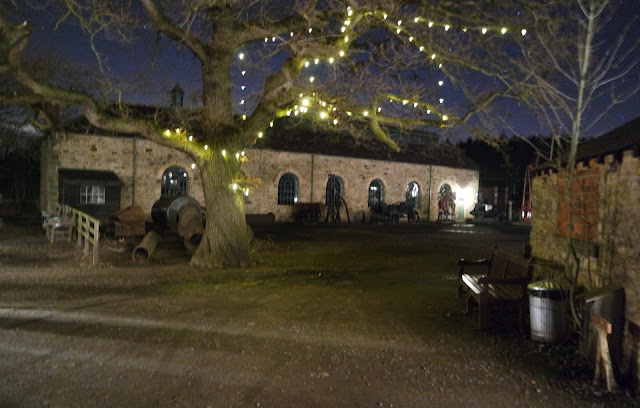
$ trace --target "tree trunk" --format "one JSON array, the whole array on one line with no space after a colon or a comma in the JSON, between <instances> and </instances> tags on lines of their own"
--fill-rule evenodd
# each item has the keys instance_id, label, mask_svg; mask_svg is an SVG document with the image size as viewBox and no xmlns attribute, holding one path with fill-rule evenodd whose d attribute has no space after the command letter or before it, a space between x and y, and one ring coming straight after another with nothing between
<instances>
[{"instance_id":1,"label":"tree trunk","mask_svg":"<svg viewBox=\"0 0 640 408\"><path fill-rule=\"evenodd\" d=\"M217 154L212 154L204 159L200 167L206 208L206 224L203 238L191 260L191 265L205 267L239 266L244 267L250 264L250 250L245 218L243 197L241 188L234 190L232 186L235 174L239 171L239 163L233 158L228 159Z\"/></svg>"}]
</instances>

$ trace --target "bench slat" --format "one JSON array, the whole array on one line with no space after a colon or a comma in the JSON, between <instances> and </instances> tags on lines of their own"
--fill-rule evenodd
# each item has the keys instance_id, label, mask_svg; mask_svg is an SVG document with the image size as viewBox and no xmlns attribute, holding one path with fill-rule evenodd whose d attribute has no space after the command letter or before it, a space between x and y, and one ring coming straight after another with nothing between
<instances>
[{"instance_id":1,"label":"bench slat","mask_svg":"<svg viewBox=\"0 0 640 408\"><path fill-rule=\"evenodd\" d=\"M526 294L526 284L511 284L496 282L494 281L504 279L516 279L524 282L531 279L532 271L532 260L521 257L501 251L495 248L488 266L486 275L477 275L464 273L464 263L458 262L461 267L458 273L459 294L464 293L464 287L468 288L466 293L477 301L480 311L479 325L482 330L488 325L488 316L490 304L504 302L521 302L520 314L522 331L523 306ZM487 285L478 281L485 277L495 282Z\"/></svg>"}]
</instances>

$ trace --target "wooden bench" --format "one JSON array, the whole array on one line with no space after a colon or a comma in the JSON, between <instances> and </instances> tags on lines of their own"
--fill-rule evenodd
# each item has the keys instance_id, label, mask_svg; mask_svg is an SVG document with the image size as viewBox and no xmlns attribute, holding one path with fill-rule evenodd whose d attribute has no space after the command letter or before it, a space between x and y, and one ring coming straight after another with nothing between
<instances>
[{"instance_id":1,"label":"wooden bench","mask_svg":"<svg viewBox=\"0 0 640 408\"><path fill-rule=\"evenodd\" d=\"M476 260L467 260L461 259L456 263L459 267L458 274L458 296L464 298L465 304L465 312L468 312L470 299L474 299L479 306L479 329L487 329L489 324L489 315L491 307L509 304L515 304L519 307L520 331L524 332L528 301L526 294L526 286L531 281L533 266L532 260L501 251L495 246L490 259ZM470 267L475 267L473 271L469 271Z\"/></svg>"}]
</instances>

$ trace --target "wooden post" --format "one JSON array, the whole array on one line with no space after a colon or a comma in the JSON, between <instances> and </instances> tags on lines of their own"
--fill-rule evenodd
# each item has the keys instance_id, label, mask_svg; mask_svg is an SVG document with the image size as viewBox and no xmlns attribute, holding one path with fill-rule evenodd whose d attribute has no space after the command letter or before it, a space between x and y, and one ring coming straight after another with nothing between
<instances>
[{"instance_id":1,"label":"wooden post","mask_svg":"<svg viewBox=\"0 0 640 408\"><path fill-rule=\"evenodd\" d=\"M613 375L613 370L611 362L607 338L607 335L612 333L612 324L597 314L592 314L591 323L597 328L598 336L596 362L593 385L599 385L600 379L604 370L607 391L612 393L614 389L617 389L617 384Z\"/></svg>"},{"instance_id":2,"label":"wooden post","mask_svg":"<svg viewBox=\"0 0 640 408\"><path fill-rule=\"evenodd\" d=\"M96 265L98 261L99 252L99 239L100 231L99 233L100 224L99 220L96 219L94 225L93 235L93 239L92 244L93 242L92 264L94 266Z\"/></svg>"}]
</instances>

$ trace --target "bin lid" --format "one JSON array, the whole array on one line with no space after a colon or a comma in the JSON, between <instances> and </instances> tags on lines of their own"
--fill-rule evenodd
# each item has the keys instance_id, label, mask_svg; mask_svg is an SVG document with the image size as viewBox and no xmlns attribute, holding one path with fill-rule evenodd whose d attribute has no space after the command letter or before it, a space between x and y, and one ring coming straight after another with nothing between
<instances>
[{"instance_id":1,"label":"bin lid","mask_svg":"<svg viewBox=\"0 0 640 408\"><path fill-rule=\"evenodd\" d=\"M545 298L555 300L559 300L566 296L566 292L557 282L549 281L538 281L530 283L527 287L527 291L529 295L541 298Z\"/></svg>"},{"instance_id":2,"label":"bin lid","mask_svg":"<svg viewBox=\"0 0 640 408\"><path fill-rule=\"evenodd\" d=\"M529 284L528 284L527 288L533 290L560 290L562 289L560 285L556 282L550 281L537 281Z\"/></svg>"}]
</instances>

